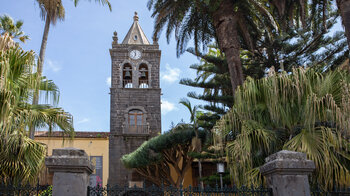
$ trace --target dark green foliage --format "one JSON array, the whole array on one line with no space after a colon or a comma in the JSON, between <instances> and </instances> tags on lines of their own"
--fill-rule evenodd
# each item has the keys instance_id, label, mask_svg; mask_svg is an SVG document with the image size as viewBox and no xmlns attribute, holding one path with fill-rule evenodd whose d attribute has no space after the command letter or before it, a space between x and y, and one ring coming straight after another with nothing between
<instances>
[{"instance_id":1,"label":"dark green foliage","mask_svg":"<svg viewBox=\"0 0 350 196\"><path fill-rule=\"evenodd\" d=\"M197 117L198 119L198 126L205 130L210 130L214 125L216 121L220 119L221 115L225 114L232 105L232 99L233 101L231 86L226 59L221 53L214 45L209 46L209 50L208 54L202 54L198 52L196 53L194 49L188 49L188 53L189 52L195 55L201 59L200 63L192 65L189 68L197 70L197 77L193 80L188 78L180 80L180 84L203 89L203 93L199 94L195 92L189 92L187 95L192 98L204 101L208 103L200 107L208 112L200 112Z\"/></svg>"},{"instance_id":2,"label":"dark green foliage","mask_svg":"<svg viewBox=\"0 0 350 196\"><path fill-rule=\"evenodd\" d=\"M22 42L24 43L25 41L29 39L29 36L24 34L23 30L22 32L23 21L21 20L15 21L9 16L5 14L1 16L0 17L0 34L3 35L6 33L7 33L14 39L18 39Z\"/></svg>"},{"instance_id":3,"label":"dark green foliage","mask_svg":"<svg viewBox=\"0 0 350 196\"><path fill-rule=\"evenodd\" d=\"M133 169L149 181L160 186L163 184L167 186L170 185L180 187L183 182L186 173L191 167L194 158L189 156L189 153L196 151L197 147L198 141L205 141L205 134L203 131L195 131L193 125L181 123L183 124L179 124L168 132L153 138L145 142L137 149L133 152L122 157L122 161L125 167ZM174 177L172 174L171 168L173 168L176 174ZM198 133L198 138L197 140L196 133Z\"/></svg>"},{"instance_id":4,"label":"dark green foliage","mask_svg":"<svg viewBox=\"0 0 350 196\"><path fill-rule=\"evenodd\" d=\"M310 160L314 161L316 168L311 180L326 189L349 186L350 172L349 146L350 114L349 110L350 98L349 94L350 76L348 72L338 69L324 73L320 73L311 68L306 69L300 68L294 68L292 73L276 73L272 68L267 77L257 80L250 78L236 91L235 104L231 110L219 121L213 130L217 135L216 144L220 147L225 142L227 159L231 174L236 184L261 184L263 179L259 171L260 166L265 163L265 158L272 154L281 150L287 150L305 153ZM229 136L231 141L226 141Z\"/></svg>"},{"instance_id":5,"label":"dark green foliage","mask_svg":"<svg viewBox=\"0 0 350 196\"><path fill-rule=\"evenodd\" d=\"M349 52L344 32L340 32L330 33L330 29L332 29L336 23L338 18L337 10L329 6L328 11L328 16L324 21L321 15L313 15L313 12L318 13L312 9L307 13L310 17L306 18L304 27L293 26L286 29L280 33L263 31L261 35L255 42L256 49L253 53L248 51L248 48L245 48L245 52L241 53L243 67L245 71L245 75L257 79L262 78L265 74L265 70L273 66L277 70L283 70L290 72L293 67L303 66L312 67L317 67L321 71L335 68L341 65L346 60Z\"/></svg>"},{"instance_id":6,"label":"dark green foliage","mask_svg":"<svg viewBox=\"0 0 350 196\"><path fill-rule=\"evenodd\" d=\"M213 174L213 175L205 177L202 178L202 179L206 185L208 185L212 187L214 187L219 186L220 188L220 175L218 174ZM222 174L223 184L226 185L230 185L231 183L230 175L229 172L226 172Z\"/></svg>"},{"instance_id":7,"label":"dark green foliage","mask_svg":"<svg viewBox=\"0 0 350 196\"><path fill-rule=\"evenodd\" d=\"M156 164L164 159L162 152L165 150L173 148L174 146L183 145L191 145L192 138L196 136L194 130L189 128L185 129L180 129L177 127L172 130L163 134L150 139L150 140L143 143L138 149L131 153L123 156L122 159L123 164L128 168L135 168L144 167L148 165ZM204 138L204 134L200 134L203 138Z\"/></svg>"},{"instance_id":8,"label":"dark green foliage","mask_svg":"<svg viewBox=\"0 0 350 196\"><path fill-rule=\"evenodd\" d=\"M148 7L151 11L152 8L152 17L156 17L156 21L154 29L154 36L159 36L164 27L166 31L166 36L169 43L169 41L173 31L175 35L177 43L177 56L178 56L186 51L188 41L193 39L196 50L202 45L204 49L208 45L215 36L215 31L213 27L211 17L209 12L208 7L205 3L197 1L189 0L170 1L168 0L148 0Z\"/></svg>"},{"instance_id":9,"label":"dark green foliage","mask_svg":"<svg viewBox=\"0 0 350 196\"><path fill-rule=\"evenodd\" d=\"M310 9L307 14L311 16L304 20L305 27L292 26L286 29L281 33L273 32L266 30L262 30L260 35L254 40L255 50L253 54L242 42L241 60L245 77L249 76L256 79L260 79L266 75L266 71L271 67L275 67L275 70L282 70L290 72L293 67L303 66L314 67L321 71L334 69L342 64L347 58L349 52L344 34L344 32L337 32L331 35L327 29L332 29L338 18L337 12L334 8L328 7L328 14L329 18L323 20L322 15L314 16L315 13L319 13L319 10ZM199 126L210 130L215 122L232 107L233 101L231 84L228 72L227 62L225 56L220 52L216 46L210 45L208 54L204 54L197 52L192 47L187 51L201 59L200 63L189 66L192 69L197 70L197 76L194 80L188 78L180 80L180 84L203 89L203 93L189 92L188 97L204 101L208 104L200 106L208 113L203 113L199 118ZM318 9L322 8L316 7Z\"/></svg>"}]
</instances>

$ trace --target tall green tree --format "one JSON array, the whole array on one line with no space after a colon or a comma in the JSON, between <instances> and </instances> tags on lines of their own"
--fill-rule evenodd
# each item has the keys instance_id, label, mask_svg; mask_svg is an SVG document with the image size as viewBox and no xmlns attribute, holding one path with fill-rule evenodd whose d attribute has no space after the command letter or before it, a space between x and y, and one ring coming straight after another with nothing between
<instances>
[{"instance_id":1,"label":"tall green tree","mask_svg":"<svg viewBox=\"0 0 350 196\"><path fill-rule=\"evenodd\" d=\"M4 16L0 16L0 34L3 35L6 33L7 33L13 38L18 39L22 42L24 43L25 41L29 39L29 36L24 34L23 30L22 32L23 21L21 20L19 20L15 22L11 17L7 15L2 15Z\"/></svg>"},{"instance_id":2,"label":"tall green tree","mask_svg":"<svg viewBox=\"0 0 350 196\"><path fill-rule=\"evenodd\" d=\"M263 181L258 168L263 165L266 157L276 152L284 149L306 153L307 157L315 162L316 169L312 177L312 183L318 184L327 190L335 187L348 187L350 180L350 145L349 141L350 135L350 74L342 70L330 71L326 73L320 73L312 69L296 68L289 74L285 73L276 73L272 68L267 77L257 80L250 78L237 90L233 107L217 124L212 131L216 134L216 144L220 147L225 146L228 163L231 173L236 184L259 184Z\"/></svg>"},{"instance_id":3,"label":"tall green tree","mask_svg":"<svg viewBox=\"0 0 350 196\"><path fill-rule=\"evenodd\" d=\"M203 93L189 92L187 96L194 99L200 100L205 102L205 104L199 106L207 112L203 112L198 116L198 126L206 130L211 130L217 120L219 120L221 116L225 114L230 107L232 107L232 102L233 98L232 94L232 90L229 73L228 72L227 62L225 57L220 51L220 50L214 46L209 46L209 50L207 54L196 53L194 49L189 49L187 51L200 58L200 62L196 64L190 65L190 68L197 71L197 77L193 79L185 78L180 80L180 84L198 88L203 90Z\"/></svg>"},{"instance_id":4,"label":"tall green tree","mask_svg":"<svg viewBox=\"0 0 350 196\"><path fill-rule=\"evenodd\" d=\"M42 41L40 49L39 57L38 62L38 75L42 75L44 60L46 48L48 37L50 26L51 25L55 25L58 19L59 20L64 20L65 15L65 11L62 2L62 0L35 0L38 4L41 11L41 17L44 21L45 19L45 24ZM111 4L110 4L109 0L94 0L97 2L102 4L103 5L107 5L109 8L111 12L112 9ZM39 100L39 92L37 92L34 97L33 101L33 105L37 105ZM35 131L34 127L31 127L30 132L30 138L34 139L34 131ZM79 0L73 0L74 5L77 6Z\"/></svg>"},{"instance_id":5,"label":"tall green tree","mask_svg":"<svg viewBox=\"0 0 350 196\"><path fill-rule=\"evenodd\" d=\"M41 168L46 152L45 146L29 138L28 137L29 127L33 126L37 127L48 126L51 128L55 126L59 127L67 133L72 135L74 132L72 119L71 115L60 108L56 108L48 104L44 105L30 105L33 95L36 90L40 90L46 94L46 99L56 103L59 93L57 86L52 81L45 78L36 73L35 55L33 51L25 51L15 44L9 35L0 36L0 117L0 178L7 183L23 183L36 180L37 175Z\"/></svg>"},{"instance_id":6,"label":"tall green tree","mask_svg":"<svg viewBox=\"0 0 350 196\"><path fill-rule=\"evenodd\" d=\"M326 31L313 31L316 29L321 29L326 25L326 29L332 29L336 23L338 18L337 10L329 10L327 19L324 25L322 17L318 19L306 18L305 21L306 27L302 28L294 26L291 26L282 33L262 34L260 37L256 38L255 49L254 53L244 49L241 50L241 58L244 75L259 79L265 76L268 69L273 66L276 70L291 72L292 68L302 66L313 67L321 72L334 69L340 66L347 59L348 53L348 49L345 37L343 32L336 32L331 34ZM229 77L226 58L216 46L211 44L207 53L203 54L190 47L187 51L200 59L199 63L190 65L190 68L197 71L197 77L193 79L185 78L180 81L181 84L201 89L203 93L189 92L188 97L206 102L200 107L206 111L198 120L199 126L205 129L210 129L214 126L215 122L231 108L233 104L232 89Z\"/></svg>"},{"instance_id":7,"label":"tall green tree","mask_svg":"<svg viewBox=\"0 0 350 196\"><path fill-rule=\"evenodd\" d=\"M196 135L191 125L185 124L180 124L172 129L168 132L152 138L144 143L137 149L133 152L122 157L122 162L126 168L133 169L148 180L153 183L160 186L163 184L167 186L171 185L177 187L183 186L185 175L191 167L194 158L188 154L193 151L192 141L196 136ZM173 168L177 176L171 176L171 168ZM200 133L200 138L204 140L204 135Z\"/></svg>"},{"instance_id":8,"label":"tall green tree","mask_svg":"<svg viewBox=\"0 0 350 196\"><path fill-rule=\"evenodd\" d=\"M347 38L348 47L350 48L350 0L313 0L309 1L305 0L269 0L272 5L273 9L278 17L283 22L282 24L284 28L286 28L294 23L298 24L305 22L305 18L310 17L312 18L317 17L322 17L324 24L328 17L329 10L336 6L341 17L342 23L345 30L345 34ZM307 11L309 8L311 11L311 16ZM325 25L324 25L324 29L327 29ZM287 23L288 20L290 24L286 24ZM304 27L307 25L303 25Z\"/></svg>"},{"instance_id":9,"label":"tall green tree","mask_svg":"<svg viewBox=\"0 0 350 196\"><path fill-rule=\"evenodd\" d=\"M313 15L315 11L311 10L305 10L306 14L314 17L306 17L304 20L304 27L299 27L296 25L290 25L280 33L264 34L256 40L256 49L254 54L244 49L242 59L244 70L247 70L246 74L255 78L262 78L265 74L265 70L273 66L277 70L290 72L293 67L303 66L308 67L316 67L321 71L336 69L339 66L348 58L349 52L344 32L340 31L330 33L329 31L334 29L334 25L336 24L339 17L336 9L331 8L327 10L327 18L324 20L322 15L314 16Z\"/></svg>"},{"instance_id":10,"label":"tall green tree","mask_svg":"<svg viewBox=\"0 0 350 196\"><path fill-rule=\"evenodd\" d=\"M244 0L240 1L226 0L148 0L148 6L153 12L152 16L155 17L155 27L154 36L158 37L162 29L166 28L166 35L169 42L171 32L175 32L175 36L177 41L177 47L178 55L184 52L188 41L193 39L196 52L198 51L201 44L205 48L207 44L211 42L214 38L217 40L220 50L225 54L227 61L233 93L237 87L242 84L244 79L243 74L240 56L240 51L242 44L253 51L253 40L257 33L259 28L271 29L278 28L265 5L259 1L253 0Z\"/></svg>"}]
</instances>

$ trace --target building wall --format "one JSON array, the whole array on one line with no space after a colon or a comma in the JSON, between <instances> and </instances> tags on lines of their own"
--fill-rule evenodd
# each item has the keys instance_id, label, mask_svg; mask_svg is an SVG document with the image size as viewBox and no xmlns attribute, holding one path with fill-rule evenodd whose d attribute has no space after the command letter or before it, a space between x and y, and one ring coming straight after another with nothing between
<instances>
[{"instance_id":1,"label":"building wall","mask_svg":"<svg viewBox=\"0 0 350 196\"><path fill-rule=\"evenodd\" d=\"M47 145L47 155L50 156L52 155L52 150L58 148L72 147L85 150L85 151L88 155L89 156L102 156L103 158L103 185L106 185L107 183L108 178L109 160L108 152L109 140L108 138L74 138L73 140L65 138L64 140L60 137L35 137L35 141L37 141L43 143Z\"/></svg>"},{"instance_id":2,"label":"building wall","mask_svg":"<svg viewBox=\"0 0 350 196\"><path fill-rule=\"evenodd\" d=\"M72 147L82 149L90 156L103 156L103 186L107 185L108 181L109 169L109 157L108 151L109 143L109 138L74 138L74 140L69 139L65 138L64 140L60 137L35 137L36 141L43 143L47 146L47 155L50 156L52 155L52 150L57 148ZM193 162L191 168L189 168L185 175L183 186L185 187L192 186L198 186L198 173L197 162ZM127 146L124 148L136 148L140 146L140 142L145 139L138 140L133 137L129 138L121 137L116 137L120 139L114 139L110 142L122 143ZM171 176L176 182L177 176L174 168L170 166L171 170ZM208 169L206 164L203 163L203 170ZM124 139L128 140L125 142L117 141L120 140L124 140ZM43 184L50 182L50 180L46 180ZM110 169L116 169L115 165ZM122 174L126 175L130 174L126 172ZM122 154L123 152L118 151L114 151ZM124 169L119 168L120 172ZM207 172L203 171L203 175ZM46 173L45 177L49 176ZM131 178L131 175L126 178ZM212 175L213 171L209 174ZM215 169L215 163L214 165L214 171ZM124 176L124 181L126 177Z\"/></svg>"},{"instance_id":3,"label":"building wall","mask_svg":"<svg viewBox=\"0 0 350 196\"><path fill-rule=\"evenodd\" d=\"M160 105L161 90L159 87L159 73L160 57L161 53L158 45L136 45L114 44L110 52L112 63L112 85L110 91L111 96L110 121L110 133L109 152L110 162L109 179L108 183L112 185L127 185L129 181L131 182L142 181L142 177L129 170L124 167L120 160L123 155L133 152L135 150L145 141L161 132L161 103ZM129 133L126 128L128 123L128 111L133 108L142 110L146 117L144 126L149 127L149 133ZM138 88L137 83L139 70L138 67L141 63L145 63L150 71L148 79L150 83L149 88ZM122 70L125 63L132 65L132 72L134 88L124 88L122 84L123 80L122 75ZM135 49L142 52L142 57L137 60L130 59L128 55L130 51Z\"/></svg>"},{"instance_id":4,"label":"building wall","mask_svg":"<svg viewBox=\"0 0 350 196\"><path fill-rule=\"evenodd\" d=\"M110 51L112 62L112 85L111 89L110 128L111 134L121 134L125 125L125 114L127 113L126 109L133 106L141 106L147 111L147 118L146 120L150 127L151 135L154 136L161 131L161 115L160 102L161 90L159 87L159 73L160 57L161 53L157 45L115 45ZM122 70L125 63L131 64L133 69L133 80L137 79L137 68L140 63L145 63L152 68L149 70L151 71L149 79L151 83L149 87L145 89L137 88L123 88L122 83ZM138 60L133 60L128 57L128 52L134 49L142 51L142 58Z\"/></svg>"}]
</instances>

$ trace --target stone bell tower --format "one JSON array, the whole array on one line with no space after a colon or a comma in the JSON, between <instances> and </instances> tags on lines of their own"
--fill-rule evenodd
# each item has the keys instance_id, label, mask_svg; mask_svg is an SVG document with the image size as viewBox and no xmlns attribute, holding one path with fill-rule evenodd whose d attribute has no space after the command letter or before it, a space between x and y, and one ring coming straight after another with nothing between
<instances>
[{"instance_id":1,"label":"stone bell tower","mask_svg":"<svg viewBox=\"0 0 350 196\"><path fill-rule=\"evenodd\" d=\"M112 47L110 51L112 66L111 87L110 92L111 96L110 117L109 159L109 178L108 183L111 185L135 185L142 184L143 178L136 173L125 168L120 160L122 156L135 150L145 141L161 132L161 114L160 101L161 91L159 81L159 75L161 51L159 50L159 46L156 39L153 40L153 44L151 44L145 35L139 24L137 14L135 11L134 21L124 40L118 44L117 32L114 32Z\"/></svg>"}]
</instances>

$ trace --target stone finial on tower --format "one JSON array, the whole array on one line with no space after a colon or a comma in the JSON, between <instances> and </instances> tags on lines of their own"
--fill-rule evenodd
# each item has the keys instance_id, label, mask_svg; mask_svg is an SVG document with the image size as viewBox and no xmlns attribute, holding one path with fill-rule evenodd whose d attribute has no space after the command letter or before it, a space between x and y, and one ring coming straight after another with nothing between
<instances>
[{"instance_id":1,"label":"stone finial on tower","mask_svg":"<svg viewBox=\"0 0 350 196\"><path fill-rule=\"evenodd\" d=\"M138 13L137 12L133 13L135 14L133 18L134 18L134 21L138 21L139 20Z\"/></svg>"},{"instance_id":2,"label":"stone finial on tower","mask_svg":"<svg viewBox=\"0 0 350 196\"><path fill-rule=\"evenodd\" d=\"M117 33L118 32L114 31L112 39L113 39L112 46L114 44L118 44L118 38Z\"/></svg>"},{"instance_id":3,"label":"stone finial on tower","mask_svg":"<svg viewBox=\"0 0 350 196\"><path fill-rule=\"evenodd\" d=\"M137 13L136 11L134 17L134 21L132 25L122 43L123 44L137 44L150 45L150 43L147 38L142 29L140 26L139 21L138 23L139 18Z\"/></svg>"}]
</instances>

